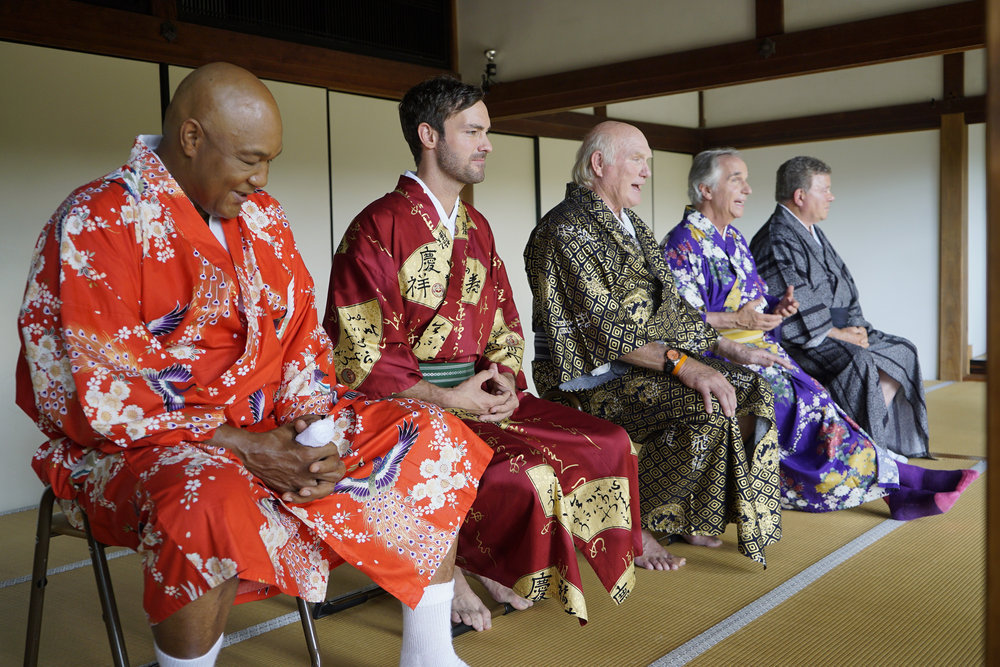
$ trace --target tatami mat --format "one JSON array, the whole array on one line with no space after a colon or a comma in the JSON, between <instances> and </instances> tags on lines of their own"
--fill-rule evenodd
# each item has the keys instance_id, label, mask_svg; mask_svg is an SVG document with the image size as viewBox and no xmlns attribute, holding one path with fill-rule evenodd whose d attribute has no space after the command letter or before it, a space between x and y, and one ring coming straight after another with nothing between
<instances>
[{"instance_id":1,"label":"tatami mat","mask_svg":"<svg viewBox=\"0 0 1000 667\"><path fill-rule=\"evenodd\" d=\"M982 661L983 518L986 486L980 479L949 514L906 523L704 653L692 665L779 665L976 664ZM676 572L639 572L636 590L622 606L615 606L585 566L583 570L591 622L583 628L550 600L531 609L496 618L491 632L465 634L455 641L460 656L472 665L648 665L743 609L768 592L889 518L884 502L879 501L853 510L823 515L785 512L782 541L767 550L767 570L738 554L731 531L720 550L673 544L671 549L688 558L688 565ZM49 577L40 665L107 664L110 658L90 570L88 566ZM398 660L401 620L397 601L384 597L317 622L325 665L394 665ZM964 456L984 456L985 384L961 383L942 387L929 393L933 451ZM307 657L297 617L289 624L224 648L219 662L224 665L307 665ZM152 661L151 637L141 612L138 556L129 555L110 562L132 664ZM29 574L35 516L30 510L0 517L5 557L0 562L0 582ZM28 595L28 583L0 587L0 664L20 663ZM283 597L233 608L228 633L295 613L294 599ZM62 537L54 539L50 567L88 558L83 541ZM331 595L364 585L364 577L343 567L335 572ZM935 467L967 467L972 461L945 459L920 463Z\"/></svg>"},{"instance_id":2,"label":"tatami mat","mask_svg":"<svg viewBox=\"0 0 1000 667\"><path fill-rule=\"evenodd\" d=\"M978 480L948 514L905 524L782 604L687 664L698 667L747 664L797 667L810 664L967 666L983 664L984 525L985 484Z\"/></svg>"}]
</instances>

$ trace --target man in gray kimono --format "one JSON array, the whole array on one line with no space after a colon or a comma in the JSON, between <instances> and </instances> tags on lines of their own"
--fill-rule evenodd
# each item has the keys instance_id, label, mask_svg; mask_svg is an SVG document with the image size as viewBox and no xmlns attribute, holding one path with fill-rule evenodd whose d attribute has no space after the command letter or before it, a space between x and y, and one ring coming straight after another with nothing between
<instances>
[{"instance_id":1,"label":"man in gray kimono","mask_svg":"<svg viewBox=\"0 0 1000 667\"><path fill-rule=\"evenodd\" d=\"M639 457L639 489L644 551L649 554L659 548L649 531L679 535L691 543L717 546L727 523L736 523L739 551L763 564L765 546L780 538L778 451L771 390L759 375L741 366L701 356L709 349L737 363L785 364L772 354L720 337L678 293L652 232L631 209L639 203L651 153L644 135L632 125L608 121L597 125L582 142L564 201L543 217L532 233L524 253L533 298L533 326L537 339L532 373L539 391L557 388L574 393L585 411L623 426L642 448Z\"/></svg>"},{"instance_id":2,"label":"man in gray kimono","mask_svg":"<svg viewBox=\"0 0 1000 667\"><path fill-rule=\"evenodd\" d=\"M801 156L788 160L777 169L776 210L754 237L750 246L760 274L772 294L781 294L792 285L800 305L798 313L784 321L782 332L784 349L811 375L825 385L837 403L869 433L878 444L906 457L928 457L928 427L924 392L916 347L909 340L878 331L865 319L860 305L858 290L850 272L817 223L826 219L832 200L830 167L816 158Z\"/></svg>"}]
</instances>

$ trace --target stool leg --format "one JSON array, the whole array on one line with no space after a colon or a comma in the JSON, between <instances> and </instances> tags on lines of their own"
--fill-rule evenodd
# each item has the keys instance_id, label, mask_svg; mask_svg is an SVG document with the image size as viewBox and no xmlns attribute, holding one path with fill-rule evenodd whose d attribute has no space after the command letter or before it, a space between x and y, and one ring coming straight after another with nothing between
<instances>
[{"instance_id":1,"label":"stool leg","mask_svg":"<svg viewBox=\"0 0 1000 667\"><path fill-rule=\"evenodd\" d=\"M83 519L94 572L113 660L116 667L127 667L129 663L111 580L106 558L105 545L97 541L92 535L86 513Z\"/></svg>"},{"instance_id":2,"label":"stool leg","mask_svg":"<svg viewBox=\"0 0 1000 667\"><path fill-rule=\"evenodd\" d=\"M310 656L310 662L312 667L320 667L321 661L318 644L318 639L312 614L311 605L301 598L297 598L297 603L304 634L307 646Z\"/></svg>"},{"instance_id":3,"label":"stool leg","mask_svg":"<svg viewBox=\"0 0 1000 667\"><path fill-rule=\"evenodd\" d=\"M35 550L34 555L24 657L24 667L33 667L37 666L45 588L47 584L46 572L51 534L52 511L55 497L51 488L46 488L39 503Z\"/></svg>"}]
</instances>

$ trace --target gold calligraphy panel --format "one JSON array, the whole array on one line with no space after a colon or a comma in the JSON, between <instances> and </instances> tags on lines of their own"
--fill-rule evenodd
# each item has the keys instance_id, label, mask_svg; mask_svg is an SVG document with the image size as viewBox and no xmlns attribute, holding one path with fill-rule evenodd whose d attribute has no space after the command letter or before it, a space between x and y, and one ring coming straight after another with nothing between
<instances>
[{"instance_id":1,"label":"gold calligraphy panel","mask_svg":"<svg viewBox=\"0 0 1000 667\"><path fill-rule=\"evenodd\" d=\"M400 292L404 299L435 309L439 306L445 294L450 266L449 259L438 242L431 242L418 247L403 263L398 273L398 280Z\"/></svg>"},{"instance_id":2,"label":"gold calligraphy panel","mask_svg":"<svg viewBox=\"0 0 1000 667\"><path fill-rule=\"evenodd\" d=\"M540 465L529 469L526 473L535 488L546 516L555 518L565 529L587 543L604 530L614 528L630 530L632 526L628 479L621 477L607 477L589 481L581 484L569 494L564 495L551 467L547 465Z\"/></svg>"},{"instance_id":3,"label":"gold calligraphy panel","mask_svg":"<svg viewBox=\"0 0 1000 667\"><path fill-rule=\"evenodd\" d=\"M587 619L586 605L582 591L562 577L556 567L550 567L539 571L525 575L518 579L512 588L517 594L528 599L537 601L547 598L557 597L563 603L565 612Z\"/></svg>"},{"instance_id":4,"label":"gold calligraphy panel","mask_svg":"<svg viewBox=\"0 0 1000 667\"><path fill-rule=\"evenodd\" d=\"M482 293L487 274L487 268L477 259L468 256L466 264L463 280L461 301L465 303L474 305L478 302Z\"/></svg>"},{"instance_id":5,"label":"gold calligraphy panel","mask_svg":"<svg viewBox=\"0 0 1000 667\"><path fill-rule=\"evenodd\" d=\"M412 348L415 356L419 361L432 361L437 357L454 326L452 322L438 314L431 321L424 330L420 338Z\"/></svg>"},{"instance_id":6,"label":"gold calligraphy panel","mask_svg":"<svg viewBox=\"0 0 1000 667\"><path fill-rule=\"evenodd\" d=\"M524 340L522 336L508 326L504 320L502 311L497 308L491 333L483 354L488 359L493 362L510 368L516 375L519 371L523 362L524 346Z\"/></svg>"},{"instance_id":7,"label":"gold calligraphy panel","mask_svg":"<svg viewBox=\"0 0 1000 667\"><path fill-rule=\"evenodd\" d=\"M376 299L371 299L360 303L338 307L338 319L339 335L337 344L333 351L336 370L339 381L352 388L356 388L367 376L381 355L381 344L383 332L382 312Z\"/></svg>"}]
</instances>

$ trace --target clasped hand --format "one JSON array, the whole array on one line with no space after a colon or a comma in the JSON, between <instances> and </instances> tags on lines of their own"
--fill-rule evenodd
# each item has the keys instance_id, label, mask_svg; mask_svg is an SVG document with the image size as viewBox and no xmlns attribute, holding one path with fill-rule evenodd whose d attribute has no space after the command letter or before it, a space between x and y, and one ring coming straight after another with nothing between
<instances>
[{"instance_id":1,"label":"clasped hand","mask_svg":"<svg viewBox=\"0 0 1000 667\"><path fill-rule=\"evenodd\" d=\"M735 312L735 321L739 328L747 330L754 330L769 331L780 325L783 319L781 315L764 313L757 310L761 305L765 303L765 299L763 297L748 302Z\"/></svg>"},{"instance_id":2,"label":"clasped hand","mask_svg":"<svg viewBox=\"0 0 1000 667\"><path fill-rule=\"evenodd\" d=\"M739 329L769 331L780 325L783 319L797 313L799 305L798 301L794 298L794 286L788 286L781 300L776 305L771 313L760 312L758 308L766 304L766 300L762 297L744 304L735 314L735 319Z\"/></svg>"},{"instance_id":3,"label":"clasped hand","mask_svg":"<svg viewBox=\"0 0 1000 667\"><path fill-rule=\"evenodd\" d=\"M306 447L295 441L295 436L307 428L309 424L322 417L315 415L309 415L269 431L251 432L227 425L220 426L210 443L230 449L240 458L247 470L260 479L270 488L279 493L284 501L301 503L321 498L333 492L335 485L347 473L335 442L319 447Z\"/></svg>"},{"instance_id":4,"label":"clasped hand","mask_svg":"<svg viewBox=\"0 0 1000 667\"><path fill-rule=\"evenodd\" d=\"M479 420L490 422L498 422L511 416L519 404L513 376L499 372L498 364L492 363L488 369L481 371L453 388L454 406L468 410L476 414Z\"/></svg>"}]
</instances>

